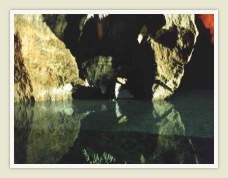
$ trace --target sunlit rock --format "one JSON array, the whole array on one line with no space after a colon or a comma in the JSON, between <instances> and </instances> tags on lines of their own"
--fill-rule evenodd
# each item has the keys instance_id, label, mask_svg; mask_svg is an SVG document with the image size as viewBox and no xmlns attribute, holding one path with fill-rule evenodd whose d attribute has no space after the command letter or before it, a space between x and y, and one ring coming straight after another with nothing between
<instances>
[{"instance_id":1,"label":"sunlit rock","mask_svg":"<svg viewBox=\"0 0 228 178\"><path fill-rule=\"evenodd\" d=\"M198 34L198 31L195 22L195 15L185 14L165 14L166 25L161 28L156 34L156 36L151 38L150 43L151 41L151 47L154 51L155 60L157 64L157 73L155 77L156 80L159 81L158 84L154 84L153 89L153 99L155 100L164 99L172 95L175 90L179 87L182 78L184 74L184 66L190 61L191 57Z\"/></svg>"},{"instance_id":2,"label":"sunlit rock","mask_svg":"<svg viewBox=\"0 0 228 178\"><path fill-rule=\"evenodd\" d=\"M77 65L75 59L62 41L61 41L55 36L47 25L42 15L36 15L26 14L28 15L15 14L14 17L14 84L14 101L30 101L53 100L58 100L71 99L71 86L82 82L79 78ZM64 26L65 23L61 25Z\"/></svg>"},{"instance_id":3,"label":"sunlit rock","mask_svg":"<svg viewBox=\"0 0 228 178\"><path fill-rule=\"evenodd\" d=\"M126 84L127 80L126 78L117 77L117 81L115 85L115 99L117 99L119 95L120 91L122 87L122 85Z\"/></svg>"},{"instance_id":4,"label":"sunlit rock","mask_svg":"<svg viewBox=\"0 0 228 178\"><path fill-rule=\"evenodd\" d=\"M140 44L143 38L143 35L141 34L139 34L137 39L139 44Z\"/></svg>"}]
</instances>

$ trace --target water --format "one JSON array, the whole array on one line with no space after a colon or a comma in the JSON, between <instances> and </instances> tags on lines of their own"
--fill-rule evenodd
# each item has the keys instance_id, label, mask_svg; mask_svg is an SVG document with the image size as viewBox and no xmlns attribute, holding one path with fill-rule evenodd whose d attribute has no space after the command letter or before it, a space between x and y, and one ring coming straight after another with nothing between
<instances>
[{"instance_id":1,"label":"water","mask_svg":"<svg viewBox=\"0 0 228 178\"><path fill-rule=\"evenodd\" d=\"M156 102L127 99L115 101L99 100L82 100L47 102L36 102L35 104L15 103L14 134L14 160L15 164L96 164L100 163L117 164L214 164L214 108L213 91L201 90L177 94L171 101L166 101Z\"/></svg>"}]
</instances>

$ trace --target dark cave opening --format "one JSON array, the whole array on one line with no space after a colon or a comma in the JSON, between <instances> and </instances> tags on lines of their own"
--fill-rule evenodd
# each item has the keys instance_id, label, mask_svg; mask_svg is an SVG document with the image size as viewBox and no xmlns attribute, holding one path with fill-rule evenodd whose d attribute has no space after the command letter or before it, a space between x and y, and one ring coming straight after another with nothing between
<instances>
[{"instance_id":1,"label":"dark cave opening","mask_svg":"<svg viewBox=\"0 0 228 178\"><path fill-rule=\"evenodd\" d=\"M199 36L198 36L190 62L185 66L185 73L180 86L179 90L200 89L208 89L213 90L214 88L214 45L211 41L211 37L210 30L205 28L203 24L202 20L200 20L198 16L196 16L195 21L199 32Z\"/></svg>"},{"instance_id":2,"label":"dark cave opening","mask_svg":"<svg viewBox=\"0 0 228 178\"><path fill-rule=\"evenodd\" d=\"M148 34L155 37L157 31L166 23L163 15L120 15L122 14L112 15L112 14L101 20L96 15L87 21L81 30L78 28L83 21L81 19L86 15L66 15L67 24L68 24L64 32L64 40L67 46L76 58L79 69L80 77L85 80L87 78L92 78L94 77L89 77L87 72L88 68L83 68L84 63L88 61L93 61L97 56L101 56L105 57L110 56L112 57L111 66L115 72L109 81L102 81L101 77L98 81L89 81L89 83L93 83L93 86L98 84L100 82L105 85L107 85L109 89L115 77L123 77L128 79L128 83L123 87L129 91L136 98L151 98L151 89L154 82L156 67L156 63L154 59L154 54L150 46L149 42L144 39L140 45L138 42L137 37L145 26L146 27L145 39ZM99 25L102 25L102 38L99 34ZM151 21L157 22L151 25ZM91 67L87 65L86 67Z\"/></svg>"},{"instance_id":3,"label":"dark cave opening","mask_svg":"<svg viewBox=\"0 0 228 178\"><path fill-rule=\"evenodd\" d=\"M148 35L152 37L160 43L171 48L174 47L177 39L177 29L173 28L165 33L164 31L159 31L166 23L164 15L160 14L111 14L99 20L98 14L87 20L85 14L69 14L65 16L66 26L61 37L66 46L75 58L79 69L79 75L83 80L88 79L92 86L101 85L113 85L112 82L118 77L127 78L128 82L122 87L131 93L136 99L150 99L152 94L152 86L155 82L155 77L157 65L154 58L154 52L151 48L150 44L147 40ZM211 43L211 36L209 30L205 28L200 18L196 14L195 21L199 33L190 62L185 67L184 75L177 91L183 91L191 89L213 89L214 85L214 44ZM47 24L53 32L58 34L54 25L54 21L59 19L54 15L43 15ZM110 66L107 67L105 63L98 60L97 65L95 58L102 58L106 59L112 57ZM88 72L91 68L96 66L102 68L95 73ZM140 33L144 36L140 45L137 38ZM101 75L97 77L90 75L95 75L100 72ZM112 68L111 73L105 68ZM102 70L106 70L106 72L102 73Z\"/></svg>"}]
</instances>

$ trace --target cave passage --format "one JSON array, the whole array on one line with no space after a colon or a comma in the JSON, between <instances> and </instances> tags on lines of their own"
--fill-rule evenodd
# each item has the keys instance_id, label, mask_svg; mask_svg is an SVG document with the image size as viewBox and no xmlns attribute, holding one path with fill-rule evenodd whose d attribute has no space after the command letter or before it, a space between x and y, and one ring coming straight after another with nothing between
<instances>
[{"instance_id":1,"label":"cave passage","mask_svg":"<svg viewBox=\"0 0 228 178\"><path fill-rule=\"evenodd\" d=\"M76 58L79 70L79 76L88 83L87 88L81 86L73 95L74 99L82 98L83 92L88 93L90 91L91 98L98 98L113 99L115 94L113 94L117 77L126 78L127 80L126 84L120 88L127 90L137 99L152 99L152 91L151 89L155 79L156 68L156 64L153 51L147 38L150 36L155 36L157 31L165 24L165 20L164 15L153 15L115 14L111 14L101 19L96 14L91 18L85 19L89 17L85 15L67 15L66 17L67 25L64 34L64 42L71 52ZM105 87L107 92L103 95L99 88ZM138 37L139 34L143 34L142 40L139 44ZM88 86L97 88L88 88Z\"/></svg>"},{"instance_id":2,"label":"cave passage","mask_svg":"<svg viewBox=\"0 0 228 178\"><path fill-rule=\"evenodd\" d=\"M164 28L168 17L162 14L79 14L53 15L43 14L44 20L50 28L65 44L75 58L79 71L79 77L85 81L85 86L78 86L74 88L73 98L77 99L81 99L85 96L95 99L115 99L117 95L115 91L123 89L127 90L136 99L153 99L153 92L152 87L155 83L159 85L169 92L173 93L176 87L180 85L177 91L193 89L213 89L214 44L211 41L211 36L210 31L203 23L201 15L195 15L195 20L194 22L199 33L195 45L193 44L194 38L194 34L181 26L174 24L172 26ZM188 56L194 48L189 64L186 65L183 77L178 85L179 75L181 75L183 66L181 61L176 61L171 55L169 60L174 60L173 64L159 63L159 65L167 65L164 69L160 67L158 72L158 61L155 60L155 50L165 50L163 49L154 49L151 45L151 38L171 51L173 48L180 50L180 55L184 58ZM117 78L127 79L125 84L118 82ZM182 46L178 46L180 36L182 36ZM170 82L174 82L171 87L168 83ZM173 74L169 73L169 70L173 70ZM171 81L171 75L175 76ZM205 68L205 60L207 66ZM177 65L180 65L179 70ZM155 76L158 76L158 81Z\"/></svg>"},{"instance_id":3,"label":"cave passage","mask_svg":"<svg viewBox=\"0 0 228 178\"><path fill-rule=\"evenodd\" d=\"M101 19L97 14L85 21L86 15L66 15L67 25L64 34L64 41L66 45L71 51L76 58L79 69L79 74L82 79L87 81L89 85L97 88L86 89L81 88L79 93L73 95L77 100L79 95L83 95L82 90L91 90L90 94L91 98L98 98L113 99L115 94L113 94L117 77L127 78L126 84L121 86L121 89L128 90L133 97L137 99L151 99L153 94L152 89L153 84L156 83L155 76L157 72L157 64L154 57L154 50L151 46L150 42L147 38L152 37L165 46L172 48L176 45L178 33L175 26L166 32L160 30L166 23L164 15L160 14L130 15L116 14L110 14ZM195 19L199 33L190 63L186 66L186 70L179 90L198 89L213 89L213 68L214 64L213 59L213 45L210 40L211 37L208 29L203 26L200 16L196 16ZM102 95L101 87L105 88L106 94ZM205 63L203 57L207 62L207 68L203 67ZM190 33L185 35L188 39L192 34ZM157 81L167 88L164 83ZM139 42L139 35L142 36Z\"/></svg>"}]
</instances>

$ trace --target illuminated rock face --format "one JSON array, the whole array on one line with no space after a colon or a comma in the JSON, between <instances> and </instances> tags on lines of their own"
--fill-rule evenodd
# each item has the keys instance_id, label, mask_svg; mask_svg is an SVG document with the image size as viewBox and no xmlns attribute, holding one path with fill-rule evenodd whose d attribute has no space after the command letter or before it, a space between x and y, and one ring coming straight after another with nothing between
<instances>
[{"instance_id":1,"label":"illuminated rock face","mask_svg":"<svg viewBox=\"0 0 228 178\"><path fill-rule=\"evenodd\" d=\"M127 79L126 88L135 98L161 100L170 97L179 86L184 75L184 68L191 58L198 33L195 23L195 15L190 14L120 15L106 15L102 16L92 15L52 15L15 15L15 21L14 42L15 50L15 101L46 100L59 100L71 98L71 90L75 85L84 83L79 76L93 86L100 85L108 85L113 78L119 77L123 77Z\"/></svg>"},{"instance_id":2,"label":"illuminated rock face","mask_svg":"<svg viewBox=\"0 0 228 178\"><path fill-rule=\"evenodd\" d=\"M96 25L91 25L92 23L96 24L100 24L100 21L92 17L91 20L87 20L83 28L81 40L85 46L83 49L87 49L86 44L91 42L95 48L89 48L81 55L88 54L93 55L98 50L94 49L100 45L102 49L101 51L111 51L107 53L113 57L112 63L116 63L115 75L122 75L128 79L128 90L137 98L144 98L156 100L162 100L171 96L179 86L184 73L184 66L190 61L198 33L198 32L195 22L195 14L163 14L158 15L154 15L136 16L138 15L123 16L114 15L106 16L102 21L102 40L99 36L99 27L98 30L98 34L96 37ZM89 41L93 38L86 37L93 34L94 42ZM88 67L86 74L91 70L95 70ZM105 72L101 75L105 76L109 74ZM85 55L83 60L87 60ZM124 66L127 62L128 66ZM90 25L90 28L86 27ZM92 33L92 28L94 32Z\"/></svg>"},{"instance_id":3,"label":"illuminated rock face","mask_svg":"<svg viewBox=\"0 0 228 178\"><path fill-rule=\"evenodd\" d=\"M78 68L75 59L62 41L59 40L45 23L42 15L22 15L18 14L14 16L14 101L30 101L53 100L71 99L71 90L75 84L81 83L81 81L78 76Z\"/></svg>"},{"instance_id":4,"label":"illuminated rock face","mask_svg":"<svg viewBox=\"0 0 228 178\"><path fill-rule=\"evenodd\" d=\"M157 62L157 73L155 77L156 82L153 86L153 99L156 100L164 99L171 96L175 90L179 87L182 78L184 74L184 66L190 61L194 46L198 35L198 31L195 22L195 15L190 15L186 14L182 15L178 14L173 15L171 14L165 14L166 25L161 28L156 34L156 36L150 39L151 45L152 50L153 48L156 64Z\"/></svg>"}]
</instances>

